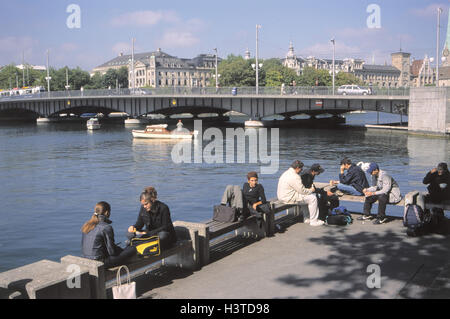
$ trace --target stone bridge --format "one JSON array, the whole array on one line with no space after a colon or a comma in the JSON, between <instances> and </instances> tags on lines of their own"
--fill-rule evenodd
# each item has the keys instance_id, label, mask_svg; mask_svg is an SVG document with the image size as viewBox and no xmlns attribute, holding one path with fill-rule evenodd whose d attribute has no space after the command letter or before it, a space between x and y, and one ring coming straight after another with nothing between
<instances>
[{"instance_id":1,"label":"stone bridge","mask_svg":"<svg viewBox=\"0 0 450 319\"><path fill-rule=\"evenodd\" d=\"M399 94L399 91L392 91L388 94L381 94L350 96L334 95L327 91L316 89L294 91L288 94L273 91L263 92L258 94L241 88L215 91L210 88L205 88L197 91L184 91L177 89L172 92L153 90L104 90L56 92L42 93L35 95L8 97L0 98L0 117L6 113L31 113L36 117L56 117L62 113L73 113L79 115L83 113L99 113L108 114L112 112L126 112L130 117L138 118L148 114L160 114L169 115L183 113L189 113L196 115L203 113L216 113L220 116L227 112L232 111L240 112L252 117L266 117L274 115L289 117L299 114L315 115L324 114L337 115L358 110L383 112L408 115L409 94Z\"/></svg>"}]
</instances>

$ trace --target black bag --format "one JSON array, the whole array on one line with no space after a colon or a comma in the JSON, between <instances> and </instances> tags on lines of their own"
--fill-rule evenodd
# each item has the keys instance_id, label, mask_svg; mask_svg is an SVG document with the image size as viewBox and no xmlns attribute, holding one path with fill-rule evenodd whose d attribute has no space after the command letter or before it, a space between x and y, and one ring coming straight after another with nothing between
<instances>
[{"instance_id":1,"label":"black bag","mask_svg":"<svg viewBox=\"0 0 450 319\"><path fill-rule=\"evenodd\" d=\"M328 215L326 218L326 223L329 225L345 226L350 224L352 223L352 219L348 216L343 214L341 215Z\"/></svg>"},{"instance_id":2,"label":"black bag","mask_svg":"<svg viewBox=\"0 0 450 319\"><path fill-rule=\"evenodd\" d=\"M447 220L444 213L443 209L441 208L433 207L431 213L431 219L429 225L429 231L432 233L444 235L448 233Z\"/></svg>"},{"instance_id":3,"label":"black bag","mask_svg":"<svg viewBox=\"0 0 450 319\"><path fill-rule=\"evenodd\" d=\"M257 205L257 210L263 212L261 213L269 214L273 211L272 210L271 206L269 202L262 204L258 206Z\"/></svg>"},{"instance_id":4,"label":"black bag","mask_svg":"<svg viewBox=\"0 0 450 319\"><path fill-rule=\"evenodd\" d=\"M161 251L160 244L160 240L158 236L151 236L153 237L143 238L132 238L131 241L131 246L136 247L137 254L141 256L159 256Z\"/></svg>"},{"instance_id":5,"label":"black bag","mask_svg":"<svg viewBox=\"0 0 450 319\"><path fill-rule=\"evenodd\" d=\"M238 209L234 207L230 207L222 205L216 205L218 206L214 206L214 211L213 220L216 221L226 223L236 222L238 217Z\"/></svg>"}]
</instances>

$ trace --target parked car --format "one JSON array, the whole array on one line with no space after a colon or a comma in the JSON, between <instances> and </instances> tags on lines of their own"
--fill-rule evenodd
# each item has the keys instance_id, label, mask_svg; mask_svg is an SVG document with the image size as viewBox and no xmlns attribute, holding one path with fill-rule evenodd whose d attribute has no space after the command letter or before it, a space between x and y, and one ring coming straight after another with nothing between
<instances>
[{"instance_id":1,"label":"parked car","mask_svg":"<svg viewBox=\"0 0 450 319\"><path fill-rule=\"evenodd\" d=\"M340 86L337 91L338 94L347 95L370 95L372 90L365 88L355 85L342 85L344 86Z\"/></svg>"}]
</instances>

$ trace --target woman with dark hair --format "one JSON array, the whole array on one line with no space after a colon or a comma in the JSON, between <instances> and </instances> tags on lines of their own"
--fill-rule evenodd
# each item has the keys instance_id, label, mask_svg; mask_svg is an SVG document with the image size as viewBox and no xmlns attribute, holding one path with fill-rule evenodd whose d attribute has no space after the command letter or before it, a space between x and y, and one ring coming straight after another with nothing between
<instances>
[{"instance_id":1,"label":"woman with dark hair","mask_svg":"<svg viewBox=\"0 0 450 319\"><path fill-rule=\"evenodd\" d=\"M258 183L258 176L256 172L249 172L247 175L247 183L244 183L242 192L243 196L244 216L255 215L261 217L261 212L268 212L270 208L267 202L264 189L262 185Z\"/></svg>"},{"instance_id":2,"label":"woman with dark hair","mask_svg":"<svg viewBox=\"0 0 450 319\"><path fill-rule=\"evenodd\" d=\"M424 184L429 185L427 188L429 193L424 199L429 200L434 203L440 203L446 200L450 200L450 173L448 167L446 163L440 163L437 168L433 168L432 170L428 172L423 181Z\"/></svg>"},{"instance_id":3,"label":"woman with dark hair","mask_svg":"<svg viewBox=\"0 0 450 319\"><path fill-rule=\"evenodd\" d=\"M147 187L140 196L141 208L136 223L128 228L127 238L130 240L135 237L146 238L154 236L159 236L160 244L161 249L166 249L173 245L177 240L175 230L171 220L170 211L167 205L157 200L157 190L153 187Z\"/></svg>"},{"instance_id":4,"label":"woman with dark hair","mask_svg":"<svg viewBox=\"0 0 450 319\"><path fill-rule=\"evenodd\" d=\"M135 247L129 247L123 249L115 244L114 237L114 232L109 219L111 212L111 206L106 202L103 201L96 204L93 215L90 220L85 223L82 228L82 254L84 258L102 261L105 268L110 268L122 265L137 253Z\"/></svg>"}]
</instances>

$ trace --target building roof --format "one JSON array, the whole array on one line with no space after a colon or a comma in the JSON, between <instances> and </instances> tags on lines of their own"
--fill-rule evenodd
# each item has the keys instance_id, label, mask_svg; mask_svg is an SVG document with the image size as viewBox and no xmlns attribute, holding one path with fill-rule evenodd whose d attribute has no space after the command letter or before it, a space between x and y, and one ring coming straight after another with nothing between
<instances>
[{"instance_id":1,"label":"building roof","mask_svg":"<svg viewBox=\"0 0 450 319\"><path fill-rule=\"evenodd\" d=\"M151 57L154 56L155 60L156 66L160 68L194 68L201 67L205 65L205 63L215 63L215 55L209 54L201 54L196 57L192 59L174 57L158 49L157 51L140 53L135 53L134 58L135 62L140 62L148 66ZM117 67L126 66L130 63L131 55L122 55L122 54L117 57L93 69ZM218 62L222 61L218 57Z\"/></svg>"},{"instance_id":2,"label":"building roof","mask_svg":"<svg viewBox=\"0 0 450 319\"><path fill-rule=\"evenodd\" d=\"M401 71L398 69L392 66L384 65L374 65L364 64L362 68L363 69L357 70L354 71L363 72L376 72L380 73L380 72L384 73L399 74L400 76Z\"/></svg>"},{"instance_id":3,"label":"building roof","mask_svg":"<svg viewBox=\"0 0 450 319\"><path fill-rule=\"evenodd\" d=\"M124 66L128 65L130 60L131 60L132 56L131 54L125 55L122 54L117 57L95 68L102 68L111 67ZM160 50L156 50L158 51L139 53L135 53L134 56L134 60L137 61L146 60L148 61L152 55L153 56L163 58L176 58Z\"/></svg>"}]
</instances>

